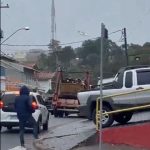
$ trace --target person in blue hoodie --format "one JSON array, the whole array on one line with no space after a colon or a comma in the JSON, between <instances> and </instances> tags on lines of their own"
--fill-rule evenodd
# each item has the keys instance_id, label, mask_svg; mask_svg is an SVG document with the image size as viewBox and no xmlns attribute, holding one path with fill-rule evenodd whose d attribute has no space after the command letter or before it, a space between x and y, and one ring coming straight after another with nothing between
<instances>
[{"instance_id":1,"label":"person in blue hoodie","mask_svg":"<svg viewBox=\"0 0 150 150\"><path fill-rule=\"evenodd\" d=\"M34 111L31 105L32 103L31 97L29 96L30 90L25 86L24 86L20 88L20 95L16 97L15 102L15 109L17 113L17 116L19 120L20 134L20 140L21 146L25 147L24 136L24 132L26 124L27 123L31 124L33 127L33 134L35 139L38 139L38 127L36 122L32 115L32 114L35 110Z\"/></svg>"}]
</instances>

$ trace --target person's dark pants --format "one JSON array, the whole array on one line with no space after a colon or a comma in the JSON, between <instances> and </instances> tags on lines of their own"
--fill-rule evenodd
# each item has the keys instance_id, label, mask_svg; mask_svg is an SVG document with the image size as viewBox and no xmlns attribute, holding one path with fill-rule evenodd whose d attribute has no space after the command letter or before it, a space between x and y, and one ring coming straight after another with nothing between
<instances>
[{"instance_id":1,"label":"person's dark pants","mask_svg":"<svg viewBox=\"0 0 150 150\"><path fill-rule=\"evenodd\" d=\"M20 133L20 140L21 146L24 146L24 142L25 144L24 139L24 132L26 124L29 123L33 128L33 134L35 139L38 139L38 126L34 118L32 117L34 116L30 116L29 118L25 120L26 119L19 119Z\"/></svg>"}]
</instances>

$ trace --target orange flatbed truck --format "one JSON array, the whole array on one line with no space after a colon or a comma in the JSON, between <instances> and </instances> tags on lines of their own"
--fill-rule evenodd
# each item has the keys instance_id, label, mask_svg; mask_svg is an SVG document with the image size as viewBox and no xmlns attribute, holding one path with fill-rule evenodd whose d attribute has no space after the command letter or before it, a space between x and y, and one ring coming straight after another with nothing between
<instances>
[{"instance_id":1,"label":"orange flatbed truck","mask_svg":"<svg viewBox=\"0 0 150 150\"><path fill-rule=\"evenodd\" d=\"M62 71L61 68L59 68L56 75L55 90L52 100L52 105L53 113L55 117L60 117L67 116L70 114L78 114L78 108L80 104L78 99L77 98L77 94L78 92L87 90L90 88L89 83L90 79L89 78L89 72L67 72L68 75L73 74L85 74L84 81L83 81L80 79L75 79L66 77L65 78L66 72Z\"/></svg>"}]
</instances>

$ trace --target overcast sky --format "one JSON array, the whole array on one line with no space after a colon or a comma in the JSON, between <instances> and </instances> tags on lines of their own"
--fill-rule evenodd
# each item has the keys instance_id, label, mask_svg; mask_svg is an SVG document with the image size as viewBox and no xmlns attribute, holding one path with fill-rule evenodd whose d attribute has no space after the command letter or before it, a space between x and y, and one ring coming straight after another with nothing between
<instances>
[{"instance_id":1,"label":"overcast sky","mask_svg":"<svg viewBox=\"0 0 150 150\"><path fill-rule=\"evenodd\" d=\"M66 43L88 39L95 37L100 36L101 28L101 23L104 23L108 29L109 33L127 27L127 39L128 43L142 44L146 42L150 42L150 0L55 0L56 19L57 33L57 39L62 43ZM49 43L51 38L51 0L1 0L3 5L9 4L10 8L1 10L2 12L1 25L4 32L5 38L11 34L17 29L22 27L29 26L31 30L27 31L20 31L12 37L5 43L14 44L40 44L44 45ZM3 50L23 50L37 48L47 49L47 47L10 47L2 46ZM110 36L109 38L116 42L120 39L121 33L117 33ZM79 30L87 33L87 36L81 36L78 32ZM79 45L71 45L75 47ZM121 44L120 42L116 44Z\"/></svg>"}]
</instances>

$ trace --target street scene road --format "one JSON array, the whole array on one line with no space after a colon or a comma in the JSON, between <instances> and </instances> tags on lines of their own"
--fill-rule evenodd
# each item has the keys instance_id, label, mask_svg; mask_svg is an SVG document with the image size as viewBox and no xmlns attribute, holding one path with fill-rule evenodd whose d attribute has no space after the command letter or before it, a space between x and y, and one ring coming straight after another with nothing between
<instances>
[{"instance_id":1,"label":"street scene road","mask_svg":"<svg viewBox=\"0 0 150 150\"><path fill-rule=\"evenodd\" d=\"M18 146L19 144L20 146L19 135L19 128L13 128L12 130L8 130L5 128L3 128L1 134L1 149L3 150L7 150ZM63 118L55 118L52 116L51 115L49 122L49 132L52 132L53 130L54 129L61 126L62 125L66 125L70 123L77 122L81 120L83 120L83 119L75 117ZM32 142L33 142L34 138L33 140L32 129L27 129L26 132L25 136L25 140L26 144L29 149L33 149L33 150L35 149ZM42 131L40 135L41 139L46 133L46 132Z\"/></svg>"},{"instance_id":2,"label":"street scene road","mask_svg":"<svg viewBox=\"0 0 150 150\"><path fill-rule=\"evenodd\" d=\"M26 0L1 0L0 3L0 150L104 150L150 150L150 64L150 0L119 0L117 1L97 0Z\"/></svg>"},{"instance_id":3,"label":"street scene road","mask_svg":"<svg viewBox=\"0 0 150 150\"><path fill-rule=\"evenodd\" d=\"M87 119L79 118L76 116L70 116L67 118L55 118L54 116L50 116L49 125L49 130L48 132L42 131L40 135L41 140L42 144L39 145L37 141L35 148L33 142L34 140L32 134L32 129L26 129L25 140L28 149L36 150L38 147L42 147L44 149L48 148L52 148L56 150L67 150L68 148L72 148L77 146L79 144L80 145L81 148L73 148L75 149L85 149L86 147L84 148L83 145L89 147L89 149L92 148L91 145L94 144L90 142L86 144L80 144L79 143L81 143L86 140L96 132L95 130L95 126L92 121L88 121ZM13 128L12 130L8 130L4 128L1 133L1 149L3 150L7 150L18 146L19 144L19 129L17 128ZM146 112L146 113L134 115L133 119L131 120L129 124L132 123L138 122L139 123L142 121L149 121L150 119L149 112ZM98 143L96 144L94 140L95 146L96 149L98 147ZM110 145L105 144L104 146L106 147L110 147ZM114 126L116 126L115 124L114 122ZM113 146L112 149L114 148Z\"/></svg>"}]
</instances>

